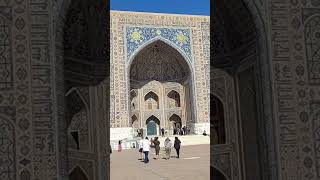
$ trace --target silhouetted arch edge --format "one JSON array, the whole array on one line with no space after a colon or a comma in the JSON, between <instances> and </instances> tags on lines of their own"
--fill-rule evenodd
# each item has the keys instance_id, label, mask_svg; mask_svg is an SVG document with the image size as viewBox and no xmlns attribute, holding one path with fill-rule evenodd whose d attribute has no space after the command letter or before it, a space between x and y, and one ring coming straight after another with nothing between
<instances>
[{"instance_id":1,"label":"silhouetted arch edge","mask_svg":"<svg viewBox=\"0 0 320 180\"><path fill-rule=\"evenodd\" d=\"M73 171L77 168L79 168L85 175L88 180L90 177L84 169L85 168L81 168L83 167L78 164L76 164L69 170L68 175L69 177Z\"/></svg>"},{"instance_id":2,"label":"silhouetted arch edge","mask_svg":"<svg viewBox=\"0 0 320 180\"><path fill-rule=\"evenodd\" d=\"M221 170L221 169L214 165L210 166L215 169L223 175L226 179L227 180L231 179Z\"/></svg>"}]
</instances>

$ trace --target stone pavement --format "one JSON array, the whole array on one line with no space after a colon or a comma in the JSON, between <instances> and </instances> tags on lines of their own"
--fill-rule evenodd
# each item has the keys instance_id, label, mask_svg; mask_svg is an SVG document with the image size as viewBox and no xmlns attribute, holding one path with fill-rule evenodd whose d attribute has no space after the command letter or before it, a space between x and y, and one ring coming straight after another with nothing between
<instances>
[{"instance_id":1,"label":"stone pavement","mask_svg":"<svg viewBox=\"0 0 320 180\"><path fill-rule=\"evenodd\" d=\"M193 146L186 146L181 148L180 159L177 159L175 149L172 148L171 154L172 158L169 160L162 159L164 156L164 150L161 149L160 153L160 157L157 161L152 158L156 155L153 148L149 157L150 161L148 164L145 164L139 160L140 155L137 149L125 150L121 152L113 151L110 157L110 174L111 180L210 180L210 145L195 145Z\"/></svg>"}]
</instances>

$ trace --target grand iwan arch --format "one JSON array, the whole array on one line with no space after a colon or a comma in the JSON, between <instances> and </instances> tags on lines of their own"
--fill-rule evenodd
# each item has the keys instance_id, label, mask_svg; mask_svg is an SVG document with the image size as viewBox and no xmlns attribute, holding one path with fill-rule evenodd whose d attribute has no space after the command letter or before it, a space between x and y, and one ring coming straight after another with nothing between
<instances>
[{"instance_id":1,"label":"grand iwan arch","mask_svg":"<svg viewBox=\"0 0 320 180\"><path fill-rule=\"evenodd\" d=\"M154 24L152 25L139 25L129 23L125 24L119 24L118 28L124 29L120 31L116 28L112 28L112 32L118 32L121 34L115 34L111 41L113 45L124 45L124 50L119 57L115 49L111 49L111 53L117 54L117 57L112 56L113 71L119 74L112 73L111 81L114 80L111 84L111 95L115 98L114 103L111 107L111 127L110 132L111 140L133 138L137 129L144 129L145 135L159 135L161 127L169 134L174 134L174 129L185 126L190 129L192 133L199 134L210 131L209 114L209 83L208 79L209 71L209 51L205 54L197 48L203 48L204 43L194 44L194 41L198 42L203 37L194 35L192 27L186 26L166 26ZM200 16L193 16L199 18L199 22L208 22L210 17ZM113 11L113 16L116 22L117 16L121 16L124 12ZM124 80L120 90L116 83L117 79ZM198 31L202 33L205 32L210 33L208 27ZM142 13L132 13L137 15ZM117 108L117 106L122 106L122 108ZM120 97L115 94L122 95Z\"/></svg>"}]
</instances>

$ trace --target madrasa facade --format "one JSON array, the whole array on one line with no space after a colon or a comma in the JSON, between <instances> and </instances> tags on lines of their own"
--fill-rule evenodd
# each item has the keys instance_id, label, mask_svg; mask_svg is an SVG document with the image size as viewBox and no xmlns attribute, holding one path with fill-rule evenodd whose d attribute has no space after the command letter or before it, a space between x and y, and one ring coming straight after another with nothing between
<instances>
[{"instance_id":1,"label":"madrasa facade","mask_svg":"<svg viewBox=\"0 0 320 180\"><path fill-rule=\"evenodd\" d=\"M129 12L111 11L111 32L110 36L111 44L111 70L110 95L111 99L110 110L111 113L110 118L111 123L110 136L111 140L130 139L137 135L137 130L142 129L143 136L155 136L160 135L162 127L168 134L173 134L175 129L185 127L189 128L191 133L201 134L205 131L210 132L209 112L210 70L209 60L210 56L210 32L209 16L200 16L169 14L160 14ZM149 16L150 20L145 17ZM192 21L191 25L188 21Z\"/></svg>"},{"instance_id":2,"label":"madrasa facade","mask_svg":"<svg viewBox=\"0 0 320 180\"><path fill-rule=\"evenodd\" d=\"M133 138L136 129L143 129L146 135L157 135L162 127L171 135L174 128L186 126L194 133L199 134L210 129L211 143L211 172L214 179L227 180L320 180L320 43L320 3L316 0L293 0L289 1L275 0L214 0L211 18L203 16L111 11L110 20L101 0L29 0L0 0L0 179L11 180L79 180L104 180L108 178L110 140Z\"/></svg>"}]
</instances>

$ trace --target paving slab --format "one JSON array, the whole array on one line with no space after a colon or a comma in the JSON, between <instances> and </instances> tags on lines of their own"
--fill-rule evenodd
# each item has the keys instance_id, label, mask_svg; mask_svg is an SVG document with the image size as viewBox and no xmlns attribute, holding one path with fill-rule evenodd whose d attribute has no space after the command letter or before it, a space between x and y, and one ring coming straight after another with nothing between
<instances>
[{"instance_id":1,"label":"paving slab","mask_svg":"<svg viewBox=\"0 0 320 180\"><path fill-rule=\"evenodd\" d=\"M113 180L210 180L210 145L192 145L188 146L181 147L180 154L181 154L179 159L176 158L176 153L173 148L171 154L172 158L168 160L162 159L165 155L163 150L160 151L160 157L158 160L154 160L155 152L153 148L151 152L149 158L150 162L146 164L137 159L141 158L137 149L124 150L121 152L113 151L110 157L110 179Z\"/></svg>"}]
</instances>

